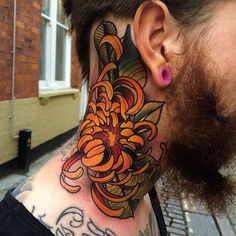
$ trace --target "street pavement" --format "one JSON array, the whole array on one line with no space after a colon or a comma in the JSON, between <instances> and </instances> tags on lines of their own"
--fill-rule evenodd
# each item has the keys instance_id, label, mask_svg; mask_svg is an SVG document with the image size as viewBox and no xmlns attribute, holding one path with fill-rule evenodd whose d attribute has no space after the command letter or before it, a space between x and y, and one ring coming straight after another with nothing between
<instances>
[{"instance_id":1,"label":"street pavement","mask_svg":"<svg viewBox=\"0 0 236 236\"><path fill-rule=\"evenodd\" d=\"M165 188L163 188L163 183L159 183L158 187L161 191L159 193L159 197L161 204L162 209L165 220L167 226L168 236L236 236L236 209L233 203L230 211L228 215L223 217L219 217L209 213L203 206L200 202L192 202L188 201L182 196L178 196L175 192L165 191Z\"/></svg>"},{"instance_id":2,"label":"street pavement","mask_svg":"<svg viewBox=\"0 0 236 236\"><path fill-rule=\"evenodd\" d=\"M236 199L233 205L235 207L232 207L229 213L229 217L230 215L229 219L232 226L234 230L235 233L236 231Z\"/></svg>"},{"instance_id":3,"label":"street pavement","mask_svg":"<svg viewBox=\"0 0 236 236\"><path fill-rule=\"evenodd\" d=\"M179 196L174 192L166 191L163 184L161 180L158 185L158 192L161 205L166 224L167 226L168 236L236 236L236 208L233 203L228 216L220 218L208 213L201 205L200 203L190 204L188 201L184 200L183 196ZM0 178L0 201L9 189L17 185L38 171L40 167L46 163L50 158L52 156L52 152L50 152L38 159L30 165L29 171L25 173L16 172L4 177Z\"/></svg>"}]
</instances>

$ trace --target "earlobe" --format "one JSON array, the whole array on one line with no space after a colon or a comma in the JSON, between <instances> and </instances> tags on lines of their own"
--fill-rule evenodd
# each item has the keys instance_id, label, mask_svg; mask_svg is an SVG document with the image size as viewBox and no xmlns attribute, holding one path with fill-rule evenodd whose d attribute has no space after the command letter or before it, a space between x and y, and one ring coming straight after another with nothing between
<instances>
[{"instance_id":1,"label":"earlobe","mask_svg":"<svg viewBox=\"0 0 236 236\"><path fill-rule=\"evenodd\" d=\"M158 0L154 1L147 1L142 4L137 11L134 20L134 34L136 46L145 64L151 73L153 79L156 84L161 87L167 87L171 83L172 79L172 75L170 71L166 65L166 61L163 48L168 36L168 20L167 20L169 12L167 8L163 2Z\"/></svg>"}]
</instances>

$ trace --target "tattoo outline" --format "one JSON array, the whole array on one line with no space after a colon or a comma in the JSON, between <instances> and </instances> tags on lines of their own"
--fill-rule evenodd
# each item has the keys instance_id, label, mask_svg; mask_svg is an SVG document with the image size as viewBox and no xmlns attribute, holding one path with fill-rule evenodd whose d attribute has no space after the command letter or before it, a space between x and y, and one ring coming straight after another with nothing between
<instances>
[{"instance_id":1,"label":"tattoo outline","mask_svg":"<svg viewBox=\"0 0 236 236\"><path fill-rule=\"evenodd\" d=\"M61 213L56 221L56 225L59 227L56 230L56 234L57 236L70 235L72 236L75 235L71 229L69 228L75 229L80 228L84 223L84 215L83 211L76 207L70 207L66 209ZM65 220L63 219L67 218L67 225L66 225L62 223L62 219Z\"/></svg>"},{"instance_id":2,"label":"tattoo outline","mask_svg":"<svg viewBox=\"0 0 236 236\"><path fill-rule=\"evenodd\" d=\"M99 228L90 218L86 223L84 212L84 211L77 207L69 207L62 211L56 220L55 225L54 227L46 223L45 218L47 217L46 213L39 215L38 213L36 216L36 208L37 207L33 206L31 213L32 214L38 219L40 223L57 236L74 236L78 233L83 236L116 236L115 232L114 234L110 229L101 230L103 229ZM87 232L76 232L76 230L80 229L80 228L85 225L87 229Z\"/></svg>"}]
</instances>

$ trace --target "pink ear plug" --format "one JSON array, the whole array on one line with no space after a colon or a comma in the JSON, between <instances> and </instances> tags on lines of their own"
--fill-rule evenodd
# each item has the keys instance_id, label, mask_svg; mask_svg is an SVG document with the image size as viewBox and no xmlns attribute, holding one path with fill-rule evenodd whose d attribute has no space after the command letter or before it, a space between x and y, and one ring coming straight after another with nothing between
<instances>
[{"instance_id":1,"label":"pink ear plug","mask_svg":"<svg viewBox=\"0 0 236 236\"><path fill-rule=\"evenodd\" d=\"M165 86L169 86L172 82L173 78L172 73L168 66L163 66L160 71L159 79L161 84L161 85Z\"/></svg>"}]
</instances>

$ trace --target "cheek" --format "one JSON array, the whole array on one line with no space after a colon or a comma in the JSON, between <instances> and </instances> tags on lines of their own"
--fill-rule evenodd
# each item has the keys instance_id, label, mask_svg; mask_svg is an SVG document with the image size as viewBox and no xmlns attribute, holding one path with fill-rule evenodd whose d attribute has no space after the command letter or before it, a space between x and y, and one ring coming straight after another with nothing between
<instances>
[{"instance_id":1,"label":"cheek","mask_svg":"<svg viewBox=\"0 0 236 236\"><path fill-rule=\"evenodd\" d=\"M216 69L219 73L216 75L217 77L215 81L219 88L220 88L220 92L221 108L225 116L229 115L236 112L236 102L235 98L236 84L236 28L234 32L229 33L226 37L221 37L217 36L211 43L211 47L209 47L209 52L208 54L214 62Z\"/></svg>"},{"instance_id":2,"label":"cheek","mask_svg":"<svg viewBox=\"0 0 236 236\"><path fill-rule=\"evenodd\" d=\"M236 9L236 2L232 2L222 7L225 10L220 11L214 22L213 26L209 32L209 36L207 40L208 51L208 55L213 59L219 69L224 73L228 73L228 72L232 75L236 75L236 26L235 21L236 23L236 17L235 13Z\"/></svg>"},{"instance_id":3,"label":"cheek","mask_svg":"<svg viewBox=\"0 0 236 236\"><path fill-rule=\"evenodd\" d=\"M210 56L214 61L218 67L223 72L235 70L236 66L236 28L235 28L234 32L220 32L217 34L215 34L215 36L211 41L209 44L209 54ZM226 35L223 38L222 35Z\"/></svg>"}]
</instances>

